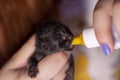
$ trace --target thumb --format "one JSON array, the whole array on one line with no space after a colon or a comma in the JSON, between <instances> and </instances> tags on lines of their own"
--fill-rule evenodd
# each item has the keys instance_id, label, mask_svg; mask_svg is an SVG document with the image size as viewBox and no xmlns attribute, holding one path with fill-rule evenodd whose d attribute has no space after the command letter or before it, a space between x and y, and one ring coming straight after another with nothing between
<instances>
[{"instance_id":1,"label":"thumb","mask_svg":"<svg viewBox=\"0 0 120 80\"><path fill-rule=\"evenodd\" d=\"M9 66L9 69L13 68L12 69L23 67L27 64L28 59L32 54L34 52L35 46L35 35L33 35L20 49L20 50L16 52L13 56L8 62L6 65Z\"/></svg>"}]
</instances>

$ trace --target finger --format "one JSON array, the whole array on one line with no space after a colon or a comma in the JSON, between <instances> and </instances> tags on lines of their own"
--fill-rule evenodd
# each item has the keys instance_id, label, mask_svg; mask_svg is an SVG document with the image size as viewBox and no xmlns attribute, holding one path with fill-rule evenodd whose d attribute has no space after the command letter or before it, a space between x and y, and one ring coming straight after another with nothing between
<instances>
[{"instance_id":1,"label":"finger","mask_svg":"<svg viewBox=\"0 0 120 80\"><path fill-rule=\"evenodd\" d=\"M120 0L115 0L113 7L113 17L114 25L120 37Z\"/></svg>"},{"instance_id":2,"label":"finger","mask_svg":"<svg viewBox=\"0 0 120 80\"><path fill-rule=\"evenodd\" d=\"M22 67L26 65L29 57L31 56L35 49L35 35L33 35L21 48L18 52L16 52L14 56L11 58L7 64L7 66L10 68L14 68L12 69L17 68L18 68Z\"/></svg>"},{"instance_id":3,"label":"finger","mask_svg":"<svg viewBox=\"0 0 120 80\"><path fill-rule=\"evenodd\" d=\"M40 73L38 75L38 79L45 80L50 80L51 79L57 74L61 71L66 64L68 60L70 54L63 52L59 52L54 54L53 54L46 57L41 61L40 62L38 66L39 68Z\"/></svg>"},{"instance_id":4,"label":"finger","mask_svg":"<svg viewBox=\"0 0 120 80\"><path fill-rule=\"evenodd\" d=\"M99 0L99 1L96 6L93 17L93 22L96 35L96 36L98 40L98 41L103 49L104 53L107 54L108 54L112 51L113 51L114 46L113 41L111 27L111 21L112 23L111 14L111 10L113 2L113 0Z\"/></svg>"},{"instance_id":5,"label":"finger","mask_svg":"<svg viewBox=\"0 0 120 80\"><path fill-rule=\"evenodd\" d=\"M66 72L67 68L68 70L69 65L67 65L69 64L65 65L61 71L56 75L55 76L52 80L64 80L67 75Z\"/></svg>"}]
</instances>

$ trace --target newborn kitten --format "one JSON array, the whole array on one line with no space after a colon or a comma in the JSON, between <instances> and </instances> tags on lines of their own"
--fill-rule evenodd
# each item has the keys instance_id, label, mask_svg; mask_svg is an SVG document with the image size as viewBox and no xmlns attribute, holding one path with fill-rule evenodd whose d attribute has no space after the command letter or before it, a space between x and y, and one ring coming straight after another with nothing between
<instances>
[{"instance_id":1,"label":"newborn kitten","mask_svg":"<svg viewBox=\"0 0 120 80\"><path fill-rule=\"evenodd\" d=\"M38 68L38 62L42 60L42 59L48 55L58 52L65 51L70 51L74 48L71 45L71 43L73 39L73 35L67 26L64 25L59 22L52 20L50 20L48 21L40 26L39 25L36 31L36 45L35 43L36 48L33 54L29 59L28 64L28 76L30 76L32 78L36 77L38 73L39 72L37 66ZM74 73L73 68L74 70L73 56L71 55L68 61L69 65L69 69L66 72L66 76L64 80L73 80L73 71Z\"/></svg>"}]
</instances>

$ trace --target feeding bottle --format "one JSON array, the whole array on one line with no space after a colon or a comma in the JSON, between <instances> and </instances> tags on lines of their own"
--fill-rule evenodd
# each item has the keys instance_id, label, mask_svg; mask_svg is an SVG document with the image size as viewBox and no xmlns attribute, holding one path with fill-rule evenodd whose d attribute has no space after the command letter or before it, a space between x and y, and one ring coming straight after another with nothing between
<instances>
[{"instance_id":1,"label":"feeding bottle","mask_svg":"<svg viewBox=\"0 0 120 80\"><path fill-rule=\"evenodd\" d=\"M82 34L79 35L73 39L72 44L73 45L82 45L87 47L88 48L92 48L99 47L100 46L96 38L96 36L93 28L91 27L92 28L84 29L82 33ZM116 49L120 48L120 38L119 38L117 33L115 29L112 27L112 31L114 40L114 48Z\"/></svg>"}]
</instances>

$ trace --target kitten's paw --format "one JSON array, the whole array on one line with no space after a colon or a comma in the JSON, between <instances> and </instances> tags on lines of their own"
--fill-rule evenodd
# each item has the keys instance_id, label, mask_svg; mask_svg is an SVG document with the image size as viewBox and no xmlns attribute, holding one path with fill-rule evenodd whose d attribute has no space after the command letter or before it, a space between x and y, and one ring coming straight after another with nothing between
<instances>
[{"instance_id":1,"label":"kitten's paw","mask_svg":"<svg viewBox=\"0 0 120 80\"><path fill-rule=\"evenodd\" d=\"M30 76L30 78L35 78L37 75L39 71L37 67L35 66L30 66L28 69L28 76Z\"/></svg>"}]
</instances>

